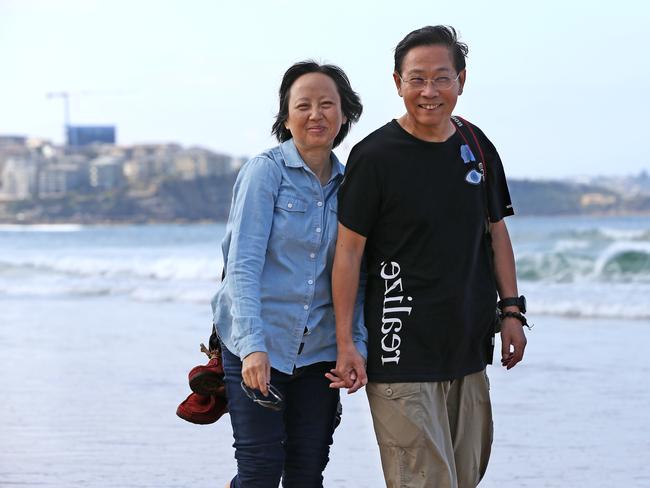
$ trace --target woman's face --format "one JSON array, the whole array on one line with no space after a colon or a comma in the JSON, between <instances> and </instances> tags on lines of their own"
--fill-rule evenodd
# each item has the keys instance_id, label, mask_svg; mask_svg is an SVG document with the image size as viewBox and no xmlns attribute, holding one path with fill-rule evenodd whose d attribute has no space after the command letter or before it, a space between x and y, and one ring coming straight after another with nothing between
<instances>
[{"instance_id":1,"label":"woman's face","mask_svg":"<svg viewBox=\"0 0 650 488\"><path fill-rule=\"evenodd\" d=\"M335 139L342 125L346 120L342 113L340 97L335 82L327 75L320 73L309 73L299 77L292 85L289 92L289 104L288 116L284 126L290 131L299 152L312 151L316 149L331 150Z\"/></svg>"}]
</instances>

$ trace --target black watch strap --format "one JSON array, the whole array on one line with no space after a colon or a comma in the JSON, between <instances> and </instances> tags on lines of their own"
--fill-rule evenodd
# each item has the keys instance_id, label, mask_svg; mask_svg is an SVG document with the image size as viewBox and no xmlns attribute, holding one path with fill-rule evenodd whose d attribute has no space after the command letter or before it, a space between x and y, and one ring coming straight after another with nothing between
<instances>
[{"instance_id":1,"label":"black watch strap","mask_svg":"<svg viewBox=\"0 0 650 488\"><path fill-rule=\"evenodd\" d=\"M520 313L525 314L526 312L526 298L522 295L518 297L507 297L500 300L497 305L499 309L503 311L504 308L511 306L518 306Z\"/></svg>"}]
</instances>

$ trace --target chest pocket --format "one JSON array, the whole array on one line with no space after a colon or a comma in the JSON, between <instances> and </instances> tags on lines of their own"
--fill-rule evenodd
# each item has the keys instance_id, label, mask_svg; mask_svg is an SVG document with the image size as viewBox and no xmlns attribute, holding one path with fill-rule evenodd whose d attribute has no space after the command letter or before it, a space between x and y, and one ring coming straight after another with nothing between
<instances>
[{"instance_id":1,"label":"chest pocket","mask_svg":"<svg viewBox=\"0 0 650 488\"><path fill-rule=\"evenodd\" d=\"M276 210L283 210L287 212L305 212L307 208L307 203L296 195L286 194L280 194L277 199L275 205Z\"/></svg>"},{"instance_id":2,"label":"chest pocket","mask_svg":"<svg viewBox=\"0 0 650 488\"><path fill-rule=\"evenodd\" d=\"M307 202L295 194L286 192L278 195L275 204L273 222L270 236L271 240L270 244L273 248L274 243L284 243L280 246L286 246L289 241L294 247L307 235L308 227ZM287 252L286 247L277 247L276 252Z\"/></svg>"}]
</instances>

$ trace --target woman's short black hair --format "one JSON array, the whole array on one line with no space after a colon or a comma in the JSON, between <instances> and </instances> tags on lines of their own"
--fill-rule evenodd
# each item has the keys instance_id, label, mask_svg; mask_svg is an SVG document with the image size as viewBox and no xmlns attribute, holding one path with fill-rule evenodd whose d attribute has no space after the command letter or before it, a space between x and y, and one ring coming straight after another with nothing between
<instances>
[{"instance_id":1,"label":"woman's short black hair","mask_svg":"<svg viewBox=\"0 0 650 488\"><path fill-rule=\"evenodd\" d=\"M353 91L348 78L344 71L336 65L328 64L320 64L312 60L307 60L293 64L284 74L279 90L279 110L272 128L272 132L281 143L293 137L285 125L289 112L289 99L290 89L293 84L300 76L310 73L321 73L327 75L334 81L341 100L342 113L346 117L346 121L342 126L333 143L333 147L338 146L348 133L352 124L359 120L363 108L358 94Z\"/></svg>"},{"instance_id":2,"label":"woman's short black hair","mask_svg":"<svg viewBox=\"0 0 650 488\"><path fill-rule=\"evenodd\" d=\"M395 49L394 59L395 63L394 68L395 72L401 75L403 59L410 50L416 47L426 45L442 45L447 46L451 53L455 70L459 74L466 66L465 59L468 53L468 46L464 43L460 42L455 29L450 26L439 25L435 26L426 26L411 32L403 39L398 43Z\"/></svg>"}]
</instances>

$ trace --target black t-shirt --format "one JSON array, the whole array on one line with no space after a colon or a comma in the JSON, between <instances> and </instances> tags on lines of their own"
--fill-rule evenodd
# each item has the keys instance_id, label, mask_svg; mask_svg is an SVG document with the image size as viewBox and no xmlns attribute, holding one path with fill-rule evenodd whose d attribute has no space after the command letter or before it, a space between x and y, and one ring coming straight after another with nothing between
<instances>
[{"instance_id":1,"label":"black t-shirt","mask_svg":"<svg viewBox=\"0 0 650 488\"><path fill-rule=\"evenodd\" d=\"M473 126L486 160L487 175L480 177L483 166L458 132L442 143L426 142L411 135L394 120L367 136L352 149L339 193L339 222L367 238L365 254L368 276L365 301L365 322L369 332L368 376L371 381L395 382L452 380L483 369L491 360L496 291L485 233L486 197L483 186L487 179L487 202L491 222L496 222L513 212L501 161L494 146L480 130Z\"/></svg>"}]
</instances>

